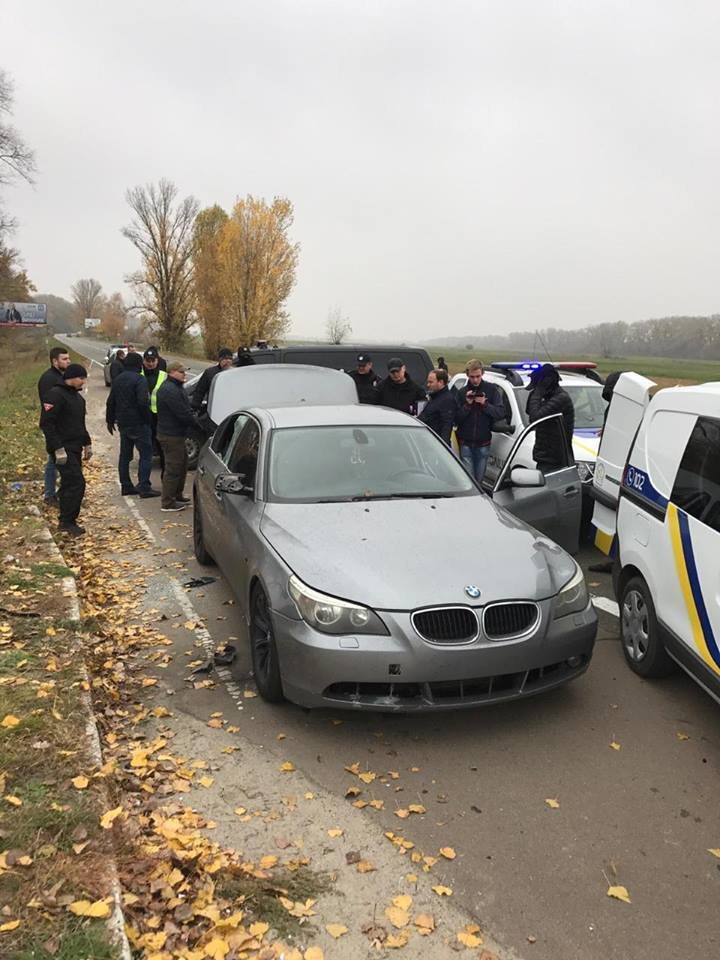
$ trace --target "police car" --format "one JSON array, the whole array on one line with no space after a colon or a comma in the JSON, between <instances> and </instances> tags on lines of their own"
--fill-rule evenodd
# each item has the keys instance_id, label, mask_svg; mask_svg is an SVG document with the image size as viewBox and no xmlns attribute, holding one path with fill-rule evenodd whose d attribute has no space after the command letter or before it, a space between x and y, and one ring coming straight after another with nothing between
<instances>
[{"instance_id":1,"label":"police car","mask_svg":"<svg viewBox=\"0 0 720 960\"><path fill-rule=\"evenodd\" d=\"M621 376L616 385L599 453L593 488L596 504L592 522L597 526L596 544L615 557L614 584L620 608L621 640L627 664L642 677L666 676L678 664L720 702L720 591L718 578L720 550L720 383L662 389L650 398L656 383L632 372Z\"/></svg>"},{"instance_id":2,"label":"police car","mask_svg":"<svg viewBox=\"0 0 720 960\"><path fill-rule=\"evenodd\" d=\"M603 423L606 403L602 396L603 384L593 362L566 361L553 364L560 373L560 386L572 397L575 413L575 425L572 446L584 494L589 500L589 491L585 490L592 482ZM484 371L484 380L493 383L500 389L506 413L505 419L495 422L486 476L491 486L497 478L513 446L514 439L529 422L525 410L528 395L527 390L531 373L544 365L541 361L492 362ZM463 373L453 376L450 388L457 391L467 384L467 375ZM528 444L523 465L533 468L532 445Z\"/></svg>"}]
</instances>

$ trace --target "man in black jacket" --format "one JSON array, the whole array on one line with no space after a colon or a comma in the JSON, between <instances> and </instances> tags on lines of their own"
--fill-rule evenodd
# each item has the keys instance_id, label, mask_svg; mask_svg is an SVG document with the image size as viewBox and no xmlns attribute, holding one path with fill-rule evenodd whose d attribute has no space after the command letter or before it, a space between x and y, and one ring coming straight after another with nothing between
<instances>
[{"instance_id":1,"label":"man in black jacket","mask_svg":"<svg viewBox=\"0 0 720 960\"><path fill-rule=\"evenodd\" d=\"M248 347L244 346L238 346L237 353L237 357L235 362L235 366L240 367L254 365L255 361Z\"/></svg>"},{"instance_id":2,"label":"man in black jacket","mask_svg":"<svg viewBox=\"0 0 720 960\"><path fill-rule=\"evenodd\" d=\"M561 413L565 435L564 439L553 422L539 425L536 431L533 457L539 470L546 472L559 469L568 463L567 446L572 450L572 445L575 417L573 404L569 394L560 387L560 376L553 364L545 364L540 369L532 372L528 389L529 393L526 408L530 424L542 418Z\"/></svg>"},{"instance_id":3,"label":"man in black jacket","mask_svg":"<svg viewBox=\"0 0 720 960\"><path fill-rule=\"evenodd\" d=\"M377 384L376 390L375 403L413 415L417 414L417 404L426 398L425 391L411 379L407 373L404 361L400 358L392 358L388 363L388 377Z\"/></svg>"},{"instance_id":4,"label":"man in black jacket","mask_svg":"<svg viewBox=\"0 0 720 960\"><path fill-rule=\"evenodd\" d=\"M146 378L141 375L142 361L138 353L128 355L123 371L113 381L106 405L106 421L108 432L112 434L117 423L120 435L118 467L122 496L139 495L142 499L160 496L160 492L152 489L150 477L152 465L152 439L150 423L150 396ZM131 482L129 467L136 448L139 458L137 487Z\"/></svg>"},{"instance_id":5,"label":"man in black jacket","mask_svg":"<svg viewBox=\"0 0 720 960\"><path fill-rule=\"evenodd\" d=\"M73 536L80 536L86 531L77 522L85 490L85 482L82 469L82 460L89 460L92 455L91 439L87 431L85 421L85 402L81 392L87 380L87 370L79 364L70 363L64 371L62 384L52 387L44 400L40 424L46 439L46 449L60 471L61 483L59 493L59 529Z\"/></svg>"},{"instance_id":6,"label":"man in black jacket","mask_svg":"<svg viewBox=\"0 0 720 960\"><path fill-rule=\"evenodd\" d=\"M40 377L38 383L38 390L41 413L48 394L52 387L60 385L64 383L63 373L70 363L70 357L66 347L53 347L49 353L50 366ZM49 455L44 470L44 503L49 506L58 506L56 491L57 472L55 462Z\"/></svg>"},{"instance_id":7,"label":"man in black jacket","mask_svg":"<svg viewBox=\"0 0 720 960\"><path fill-rule=\"evenodd\" d=\"M429 372L426 385L429 396L429 400L418 418L427 425L449 446L451 445L452 431L457 411L457 405L454 397L450 392L448 386L448 371L442 368L438 368Z\"/></svg>"},{"instance_id":8,"label":"man in black jacket","mask_svg":"<svg viewBox=\"0 0 720 960\"><path fill-rule=\"evenodd\" d=\"M358 354L356 361L357 365L355 370L347 371L348 374L355 383L358 396L359 403L376 403L376 389L379 379L373 370L372 358L368 353Z\"/></svg>"},{"instance_id":9,"label":"man in black jacket","mask_svg":"<svg viewBox=\"0 0 720 960\"><path fill-rule=\"evenodd\" d=\"M162 491L161 512L172 512L184 509L191 500L183 495L187 471L188 459L185 441L190 427L196 421L184 385L186 377L184 364L177 362L173 362L168 365L167 378L160 388L157 395L158 417L158 439L164 454L165 467L162 479Z\"/></svg>"},{"instance_id":10,"label":"man in black jacket","mask_svg":"<svg viewBox=\"0 0 720 960\"><path fill-rule=\"evenodd\" d=\"M502 396L498 387L491 383L483 380L484 368L480 360L473 360L467 366L468 383L457 394L456 432L462 461L479 484L485 475L492 437L492 426L495 421L504 417L505 413Z\"/></svg>"},{"instance_id":11,"label":"man in black jacket","mask_svg":"<svg viewBox=\"0 0 720 960\"><path fill-rule=\"evenodd\" d=\"M233 365L233 352L228 348L221 348L218 352L218 362L204 370L195 386L192 397L192 407L197 412L201 411L204 403L208 397L211 385L214 378L217 374L232 367Z\"/></svg>"},{"instance_id":12,"label":"man in black jacket","mask_svg":"<svg viewBox=\"0 0 720 960\"><path fill-rule=\"evenodd\" d=\"M110 379L111 383L119 375L125 370L124 363L126 355L125 351L122 349L118 349L110 364Z\"/></svg>"}]
</instances>

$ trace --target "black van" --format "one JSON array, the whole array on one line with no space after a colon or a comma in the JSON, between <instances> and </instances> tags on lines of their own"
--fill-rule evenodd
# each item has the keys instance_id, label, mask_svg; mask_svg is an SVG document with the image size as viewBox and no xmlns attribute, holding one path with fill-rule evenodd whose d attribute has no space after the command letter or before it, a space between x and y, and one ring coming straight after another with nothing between
<instances>
[{"instance_id":1,"label":"black van","mask_svg":"<svg viewBox=\"0 0 720 960\"><path fill-rule=\"evenodd\" d=\"M251 349L250 354L255 364L267 364L290 363L314 365L347 371L356 369L358 355L368 353L372 358L374 371L381 380L388 376L387 364L393 358L400 358L404 361L410 378L423 387L428 373L434 367L430 357L424 348L413 346L405 346L356 344L352 345L311 344L273 348ZM208 436L194 431L187 439L189 469L195 469L200 451ZM194 380L186 384L187 392L192 393Z\"/></svg>"}]
</instances>

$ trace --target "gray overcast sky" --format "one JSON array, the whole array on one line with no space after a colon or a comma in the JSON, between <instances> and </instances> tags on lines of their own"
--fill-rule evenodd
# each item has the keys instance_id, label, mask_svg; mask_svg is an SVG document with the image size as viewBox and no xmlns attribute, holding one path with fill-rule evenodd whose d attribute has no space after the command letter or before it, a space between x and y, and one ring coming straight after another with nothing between
<instances>
[{"instance_id":1,"label":"gray overcast sky","mask_svg":"<svg viewBox=\"0 0 720 960\"><path fill-rule=\"evenodd\" d=\"M40 291L66 295L74 279L94 275L110 293L137 264L133 248L118 232L130 215L123 196L127 187L166 176L201 202L229 207L237 195L287 195L295 204L294 238L302 244L297 286L290 302L294 334L321 335L329 306L339 304L354 322L353 338L414 339L493 332L718 311L720 3L691 0L564 0L435 1L417 0L166 0L109 2L1 0L2 63L16 82L15 123L38 154L38 186L12 188L5 200L22 223L15 240Z\"/></svg>"}]
</instances>

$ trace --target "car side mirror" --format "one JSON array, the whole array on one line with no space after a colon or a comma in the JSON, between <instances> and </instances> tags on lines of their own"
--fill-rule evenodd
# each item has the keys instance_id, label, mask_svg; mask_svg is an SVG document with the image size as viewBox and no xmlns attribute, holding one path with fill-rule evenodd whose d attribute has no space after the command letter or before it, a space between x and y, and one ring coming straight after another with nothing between
<instances>
[{"instance_id":1,"label":"car side mirror","mask_svg":"<svg viewBox=\"0 0 720 960\"><path fill-rule=\"evenodd\" d=\"M510 477L511 485L518 487L541 487L545 486L545 478L543 474L540 470L518 466L511 469Z\"/></svg>"},{"instance_id":2,"label":"car side mirror","mask_svg":"<svg viewBox=\"0 0 720 960\"><path fill-rule=\"evenodd\" d=\"M508 435L514 434L516 430L515 426L511 424L504 418L493 422L490 430L494 433L500 433Z\"/></svg>"},{"instance_id":3,"label":"car side mirror","mask_svg":"<svg viewBox=\"0 0 720 960\"><path fill-rule=\"evenodd\" d=\"M224 474L217 478L215 484L215 489L216 493L244 496L252 496L254 492L254 488L245 484L245 475L241 474Z\"/></svg>"}]
</instances>

